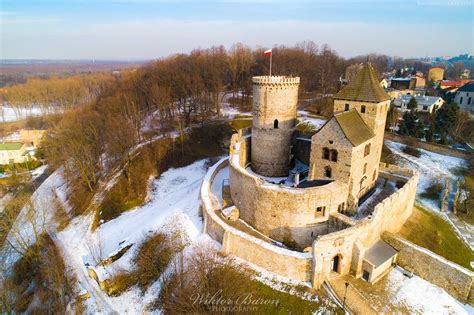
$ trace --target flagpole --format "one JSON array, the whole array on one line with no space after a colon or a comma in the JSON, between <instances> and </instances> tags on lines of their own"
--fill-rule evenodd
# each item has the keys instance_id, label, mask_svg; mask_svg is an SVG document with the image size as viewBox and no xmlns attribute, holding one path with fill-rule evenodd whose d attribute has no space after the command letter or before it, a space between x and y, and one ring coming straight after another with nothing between
<instances>
[{"instance_id":1,"label":"flagpole","mask_svg":"<svg viewBox=\"0 0 474 315\"><path fill-rule=\"evenodd\" d=\"M270 62L269 75L271 76L272 62L272 52L270 55Z\"/></svg>"}]
</instances>

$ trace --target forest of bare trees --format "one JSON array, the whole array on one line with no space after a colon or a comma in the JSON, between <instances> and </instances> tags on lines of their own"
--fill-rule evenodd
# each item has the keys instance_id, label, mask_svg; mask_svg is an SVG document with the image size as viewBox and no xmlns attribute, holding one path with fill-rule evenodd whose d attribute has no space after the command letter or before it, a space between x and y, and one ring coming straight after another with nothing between
<instances>
[{"instance_id":1,"label":"forest of bare trees","mask_svg":"<svg viewBox=\"0 0 474 315\"><path fill-rule=\"evenodd\" d=\"M110 84L114 79L114 75L103 73L93 73L95 74L77 75L63 78L53 77L47 79L33 78L28 79L24 84L13 85L6 87L1 90L0 98L13 108L19 117L22 110L26 109L30 110L34 107L38 107L43 114L62 112L65 110L92 103Z\"/></svg>"},{"instance_id":2,"label":"forest of bare trees","mask_svg":"<svg viewBox=\"0 0 474 315\"><path fill-rule=\"evenodd\" d=\"M93 192L98 181L109 169L119 166L125 167L130 159L130 149L143 140L146 117L153 116L156 121L154 132L158 134L173 130L182 131L192 124L201 124L222 116L222 106L226 97L232 97L237 105L245 107L251 103L251 76L268 74L269 59L263 56L263 49L253 50L241 44L236 44L228 51L222 46L195 50L188 54L178 54L146 64L136 70L122 73L120 77L112 80L105 76L100 78L96 74L92 83L78 85L77 89L86 91L81 94L74 89L68 100L52 97L46 83L43 88L35 89L42 98L37 101L46 104L60 104L73 109L66 112L60 122L49 133L44 146L46 155L51 165L58 167L62 166L73 178L79 178L86 189ZM339 77L343 74L348 62L326 46L319 47L310 41L291 47L280 46L274 48L273 63L274 74L301 76L301 97L318 93L328 94L335 93L339 87ZM20 102L21 96L13 96L20 87L9 89L9 102ZM26 85L33 87L39 82L35 81ZM64 82L74 82L78 79L74 77ZM79 102L88 102L83 106L77 106Z\"/></svg>"}]
</instances>

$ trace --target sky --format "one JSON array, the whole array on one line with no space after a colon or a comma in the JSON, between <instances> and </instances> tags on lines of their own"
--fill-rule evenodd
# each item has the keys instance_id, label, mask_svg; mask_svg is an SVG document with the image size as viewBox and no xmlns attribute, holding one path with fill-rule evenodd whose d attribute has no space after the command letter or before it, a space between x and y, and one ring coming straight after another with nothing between
<instances>
[{"instance_id":1,"label":"sky","mask_svg":"<svg viewBox=\"0 0 474 315\"><path fill-rule=\"evenodd\" d=\"M85 59L146 60L160 58L176 53L185 53L197 48L206 48L216 45L224 45L227 49L239 41L253 48L260 47L270 48L276 45L294 45L299 42L310 40L319 45L327 44L345 58L370 53L377 53L404 57L451 56L463 53L474 54L474 0L321 0L254 0L195 1L189 0L0 0L0 59Z\"/></svg>"}]
</instances>

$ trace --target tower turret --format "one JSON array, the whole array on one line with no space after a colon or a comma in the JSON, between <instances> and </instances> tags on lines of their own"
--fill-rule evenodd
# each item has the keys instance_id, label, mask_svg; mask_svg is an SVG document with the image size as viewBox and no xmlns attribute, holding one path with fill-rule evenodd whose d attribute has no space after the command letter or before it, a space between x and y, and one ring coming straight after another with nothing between
<instances>
[{"instance_id":1,"label":"tower turret","mask_svg":"<svg viewBox=\"0 0 474 315\"><path fill-rule=\"evenodd\" d=\"M293 135L296 120L298 95L299 77L273 76L259 76L252 78L253 86L253 117L251 158L253 171L264 176L286 176L289 172L289 164L292 133Z\"/></svg>"}]
</instances>

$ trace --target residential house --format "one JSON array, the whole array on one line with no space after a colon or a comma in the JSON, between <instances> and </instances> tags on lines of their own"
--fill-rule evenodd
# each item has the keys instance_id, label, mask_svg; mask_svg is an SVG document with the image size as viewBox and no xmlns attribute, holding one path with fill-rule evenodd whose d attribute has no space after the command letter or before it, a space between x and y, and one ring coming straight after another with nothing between
<instances>
[{"instance_id":1,"label":"residential house","mask_svg":"<svg viewBox=\"0 0 474 315\"><path fill-rule=\"evenodd\" d=\"M409 89L410 90L414 89L416 86L416 78L392 78L391 81L391 88L398 90L405 90Z\"/></svg>"},{"instance_id":2,"label":"residential house","mask_svg":"<svg viewBox=\"0 0 474 315\"><path fill-rule=\"evenodd\" d=\"M461 109L468 112L474 117L474 82L471 82L466 84L459 88L458 89L455 95L454 101L459 105Z\"/></svg>"},{"instance_id":3,"label":"residential house","mask_svg":"<svg viewBox=\"0 0 474 315\"><path fill-rule=\"evenodd\" d=\"M0 143L0 165L7 165L13 163L21 163L27 161L29 156L28 152L26 150L26 144L19 142L9 142L5 143Z\"/></svg>"},{"instance_id":4,"label":"residential house","mask_svg":"<svg viewBox=\"0 0 474 315\"><path fill-rule=\"evenodd\" d=\"M445 70L443 68L435 67L436 68L431 68L428 73L428 82L432 82L430 81L437 82L443 80Z\"/></svg>"},{"instance_id":5,"label":"residential house","mask_svg":"<svg viewBox=\"0 0 474 315\"><path fill-rule=\"evenodd\" d=\"M431 113L435 111L441 107L445 102L441 97L433 96L423 96L401 95L393 101L393 105L399 108L403 111L408 110L407 106L411 99L414 97L417 102L418 107L416 108L420 112L426 112Z\"/></svg>"}]
</instances>

